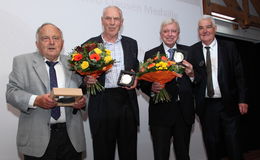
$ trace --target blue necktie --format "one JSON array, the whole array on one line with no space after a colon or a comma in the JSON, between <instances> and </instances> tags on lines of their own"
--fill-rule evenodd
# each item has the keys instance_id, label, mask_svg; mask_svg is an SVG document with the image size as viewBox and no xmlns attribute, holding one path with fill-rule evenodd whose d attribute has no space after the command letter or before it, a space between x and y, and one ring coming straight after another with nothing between
<instances>
[{"instance_id":1,"label":"blue necktie","mask_svg":"<svg viewBox=\"0 0 260 160\"><path fill-rule=\"evenodd\" d=\"M50 85L50 89L55 88L59 87L58 86L56 74L56 72L54 66L59 62L54 62L46 61L47 65L48 63L49 69ZM51 112L51 116L56 120L60 117L60 108L61 107L57 106L53 108L52 108Z\"/></svg>"},{"instance_id":2,"label":"blue necktie","mask_svg":"<svg viewBox=\"0 0 260 160\"><path fill-rule=\"evenodd\" d=\"M173 60L175 49L171 48L167 51L170 53L169 60Z\"/></svg>"}]
</instances>

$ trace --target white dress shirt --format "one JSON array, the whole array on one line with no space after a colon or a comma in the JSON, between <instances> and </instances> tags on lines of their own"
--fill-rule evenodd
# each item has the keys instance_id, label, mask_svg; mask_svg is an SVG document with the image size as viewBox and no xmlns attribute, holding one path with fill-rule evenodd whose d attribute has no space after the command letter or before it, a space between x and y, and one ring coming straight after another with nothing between
<instances>
[{"instance_id":1,"label":"white dress shirt","mask_svg":"<svg viewBox=\"0 0 260 160\"><path fill-rule=\"evenodd\" d=\"M58 88L65 88L65 75L63 66L60 60L60 57L58 57L58 63L54 66L56 73L57 80L58 86ZM57 123L61 123L66 122L65 108L64 107L60 107L60 111L61 115L60 115L59 119L56 120L51 117L51 121L50 119L51 124ZM37 107L33 106L34 103L37 96L38 95L33 95L30 97L29 104L30 108L35 108ZM49 77L49 67L46 62L45 64L48 75ZM44 62L48 61L45 57L44 59Z\"/></svg>"},{"instance_id":2,"label":"white dress shirt","mask_svg":"<svg viewBox=\"0 0 260 160\"><path fill-rule=\"evenodd\" d=\"M170 48L166 45L165 44L164 42L163 45L163 46L166 54L169 59L170 57L169 49L175 49L176 51L177 47L176 42L172 48ZM162 54L162 53L161 52L161 54Z\"/></svg>"},{"instance_id":3,"label":"white dress shirt","mask_svg":"<svg viewBox=\"0 0 260 160\"><path fill-rule=\"evenodd\" d=\"M211 66L212 68L212 79L213 83L214 95L212 98L221 98L221 94L218 81L218 44L216 39L214 39L212 43L209 45L210 49ZM207 51L205 47L208 46L202 43L203 47L204 60L205 59L206 61L206 53ZM204 92L206 92L205 96L208 97L207 94L207 90Z\"/></svg>"}]
</instances>

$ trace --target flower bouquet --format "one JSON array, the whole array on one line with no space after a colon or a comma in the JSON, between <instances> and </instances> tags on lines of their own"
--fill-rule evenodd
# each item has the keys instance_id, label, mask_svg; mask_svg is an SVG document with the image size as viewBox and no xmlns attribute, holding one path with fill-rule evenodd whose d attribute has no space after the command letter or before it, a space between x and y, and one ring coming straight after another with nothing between
<instances>
[{"instance_id":1,"label":"flower bouquet","mask_svg":"<svg viewBox=\"0 0 260 160\"><path fill-rule=\"evenodd\" d=\"M115 61L116 60L112 59L111 52L110 50L106 49L102 43L88 42L90 43L86 43L82 46L79 46L75 47L71 53L69 55L69 60L71 70L75 71L79 74L83 76L91 75L92 76L96 78L102 74L103 73L107 71L111 68ZM100 92L104 90L104 86L103 86L97 81L98 82L94 84L87 87L87 92L91 94L92 95L96 95L96 91Z\"/></svg>"},{"instance_id":2,"label":"flower bouquet","mask_svg":"<svg viewBox=\"0 0 260 160\"><path fill-rule=\"evenodd\" d=\"M156 56L154 58L150 58L146 60L146 62L140 64L140 69L138 73L137 72L137 76L139 80L143 80L151 82L158 82L161 84L165 84L165 83L169 82L176 77L181 77L184 70L184 67L180 65L176 64L176 62L172 61L169 60L166 56L162 55L158 52ZM164 87L159 93L156 93L153 97L152 95L154 103L162 102L167 101L165 102L169 102L171 97L168 93Z\"/></svg>"}]
</instances>

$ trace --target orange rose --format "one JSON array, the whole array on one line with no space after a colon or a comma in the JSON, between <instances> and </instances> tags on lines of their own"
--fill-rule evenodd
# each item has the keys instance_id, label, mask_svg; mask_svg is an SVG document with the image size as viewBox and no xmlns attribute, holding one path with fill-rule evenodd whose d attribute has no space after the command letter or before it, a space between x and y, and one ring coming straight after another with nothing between
<instances>
[{"instance_id":1,"label":"orange rose","mask_svg":"<svg viewBox=\"0 0 260 160\"><path fill-rule=\"evenodd\" d=\"M156 60L158 59L158 58L157 56L152 59Z\"/></svg>"},{"instance_id":2,"label":"orange rose","mask_svg":"<svg viewBox=\"0 0 260 160\"><path fill-rule=\"evenodd\" d=\"M93 60L99 61L101 58L98 54L95 53L90 55L90 59Z\"/></svg>"},{"instance_id":3,"label":"orange rose","mask_svg":"<svg viewBox=\"0 0 260 160\"><path fill-rule=\"evenodd\" d=\"M167 60L169 59L165 56L163 56L162 55L161 60Z\"/></svg>"},{"instance_id":4,"label":"orange rose","mask_svg":"<svg viewBox=\"0 0 260 160\"><path fill-rule=\"evenodd\" d=\"M148 65L147 68L148 69L149 69L155 66L155 63L152 63Z\"/></svg>"},{"instance_id":5,"label":"orange rose","mask_svg":"<svg viewBox=\"0 0 260 160\"><path fill-rule=\"evenodd\" d=\"M73 60L75 61L79 61L83 58L82 54L76 54L74 55L73 56Z\"/></svg>"},{"instance_id":6,"label":"orange rose","mask_svg":"<svg viewBox=\"0 0 260 160\"><path fill-rule=\"evenodd\" d=\"M172 65L177 63L173 61L168 61L167 64L167 66L171 66Z\"/></svg>"}]
</instances>

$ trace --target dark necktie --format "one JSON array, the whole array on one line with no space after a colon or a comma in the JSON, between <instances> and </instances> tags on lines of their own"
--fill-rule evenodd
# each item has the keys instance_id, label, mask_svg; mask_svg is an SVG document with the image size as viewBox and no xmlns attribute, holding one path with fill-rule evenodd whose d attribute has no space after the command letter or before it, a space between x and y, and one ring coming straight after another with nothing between
<instances>
[{"instance_id":1,"label":"dark necktie","mask_svg":"<svg viewBox=\"0 0 260 160\"><path fill-rule=\"evenodd\" d=\"M58 86L56 74L56 72L54 66L59 62L54 62L46 61L47 65L48 63L49 69L50 84L50 88L52 91L52 88L57 88ZM60 117L60 108L61 107L57 106L53 108L52 108L51 112L51 116L56 120Z\"/></svg>"},{"instance_id":2,"label":"dark necktie","mask_svg":"<svg viewBox=\"0 0 260 160\"><path fill-rule=\"evenodd\" d=\"M205 47L207 51L206 52L206 60L207 76L207 93L208 97L211 97L209 98L213 97L214 93L212 78L212 71L211 64L210 51L210 47L207 46Z\"/></svg>"},{"instance_id":3,"label":"dark necktie","mask_svg":"<svg viewBox=\"0 0 260 160\"><path fill-rule=\"evenodd\" d=\"M171 48L167 51L170 53L169 58L169 60L173 60L175 49Z\"/></svg>"}]
</instances>

